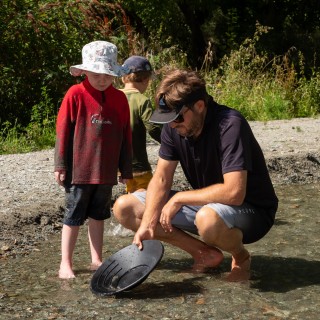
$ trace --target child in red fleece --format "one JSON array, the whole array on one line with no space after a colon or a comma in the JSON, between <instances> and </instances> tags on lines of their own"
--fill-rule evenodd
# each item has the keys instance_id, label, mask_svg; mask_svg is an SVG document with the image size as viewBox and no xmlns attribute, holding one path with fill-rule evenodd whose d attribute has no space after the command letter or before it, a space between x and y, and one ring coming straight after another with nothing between
<instances>
[{"instance_id":1,"label":"child in red fleece","mask_svg":"<svg viewBox=\"0 0 320 320\"><path fill-rule=\"evenodd\" d=\"M117 184L118 168L121 174L120 182L125 183L132 178L132 138L130 124L130 112L127 99L124 93L112 86L115 77L120 77L126 73L125 67L117 65L117 47L111 43L104 41L94 41L84 46L82 50L82 64L70 67L70 73L74 76L86 75L85 80L69 89L64 98L58 114L56 128L55 165L55 178L58 184L65 187L66 195L66 208L63 222L61 246L62 254L59 272L59 277L63 279L75 278L72 263L72 258L80 227L88 218L88 232L91 254L91 269L95 271L102 263L102 255L104 220L110 217L110 205L113 185Z\"/></svg>"}]
</instances>

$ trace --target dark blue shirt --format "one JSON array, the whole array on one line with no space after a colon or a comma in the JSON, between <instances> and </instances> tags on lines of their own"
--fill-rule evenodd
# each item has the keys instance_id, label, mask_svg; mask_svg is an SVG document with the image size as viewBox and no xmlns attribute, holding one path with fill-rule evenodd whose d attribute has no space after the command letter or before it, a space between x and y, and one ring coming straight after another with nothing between
<instances>
[{"instance_id":1,"label":"dark blue shirt","mask_svg":"<svg viewBox=\"0 0 320 320\"><path fill-rule=\"evenodd\" d=\"M228 107L218 104L210 97L208 108L203 129L200 135L197 139L181 137L176 130L172 128L167 124L163 127L161 138L161 146L159 152L160 157L166 160L173 161L180 161L181 166L189 183L194 189L198 189L218 183L224 183L223 174L235 171L248 170L246 195L244 201L258 207L269 209L270 208L276 208L278 201L267 168L263 153L258 143L255 138L249 125L245 118L237 111Z\"/></svg>"}]
</instances>

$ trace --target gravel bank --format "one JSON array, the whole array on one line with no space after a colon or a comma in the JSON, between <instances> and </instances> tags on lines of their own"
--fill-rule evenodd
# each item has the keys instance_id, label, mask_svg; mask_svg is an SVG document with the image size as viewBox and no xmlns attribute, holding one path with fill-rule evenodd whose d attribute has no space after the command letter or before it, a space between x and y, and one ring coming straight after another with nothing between
<instances>
[{"instance_id":1,"label":"gravel bank","mask_svg":"<svg viewBox=\"0 0 320 320\"><path fill-rule=\"evenodd\" d=\"M37 242L47 239L48 235L60 231L64 200L64 192L55 182L53 176L53 149L25 154L0 155L0 166L2 181L0 188L0 257L4 257L28 253ZM300 118L298 119L264 122L250 122L252 129L264 152L272 179L274 184L311 183L320 183L320 118ZM157 158L158 144L149 144L148 149L150 162L155 166ZM186 188L187 184L180 170L177 170L175 182L175 186ZM114 199L123 192L123 186L116 186L114 190Z\"/></svg>"}]
</instances>

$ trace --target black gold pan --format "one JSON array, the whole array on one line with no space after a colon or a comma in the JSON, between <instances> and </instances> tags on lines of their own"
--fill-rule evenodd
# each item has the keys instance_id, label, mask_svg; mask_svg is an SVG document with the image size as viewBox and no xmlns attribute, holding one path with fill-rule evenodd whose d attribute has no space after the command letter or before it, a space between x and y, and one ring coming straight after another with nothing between
<instances>
[{"instance_id":1,"label":"black gold pan","mask_svg":"<svg viewBox=\"0 0 320 320\"><path fill-rule=\"evenodd\" d=\"M97 295L104 296L115 295L120 292L130 290L142 283L154 269L160 261L164 252L164 248L161 242L157 240L143 240L143 250L141 250L134 244L127 246L106 259L94 274L91 280L91 291Z\"/></svg>"}]
</instances>

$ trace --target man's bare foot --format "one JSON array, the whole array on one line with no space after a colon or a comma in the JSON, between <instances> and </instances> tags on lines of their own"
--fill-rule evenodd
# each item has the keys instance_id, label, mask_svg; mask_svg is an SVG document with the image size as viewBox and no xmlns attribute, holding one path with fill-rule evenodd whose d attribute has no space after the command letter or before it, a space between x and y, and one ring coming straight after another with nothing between
<instances>
[{"instance_id":1,"label":"man's bare foot","mask_svg":"<svg viewBox=\"0 0 320 320\"><path fill-rule=\"evenodd\" d=\"M96 263L91 263L89 267L90 270L92 271L96 271L102 264L102 262L94 262Z\"/></svg>"},{"instance_id":2,"label":"man's bare foot","mask_svg":"<svg viewBox=\"0 0 320 320\"><path fill-rule=\"evenodd\" d=\"M216 268L220 265L223 260L224 257L222 252L218 249L213 247L208 247L204 250L198 251L197 255L193 256L194 260L194 263L191 271L194 273L204 273L208 271L208 269Z\"/></svg>"},{"instance_id":3,"label":"man's bare foot","mask_svg":"<svg viewBox=\"0 0 320 320\"><path fill-rule=\"evenodd\" d=\"M59 270L58 275L60 279L71 279L75 278L75 276L71 266L68 264L61 263L60 265L60 269Z\"/></svg>"},{"instance_id":4,"label":"man's bare foot","mask_svg":"<svg viewBox=\"0 0 320 320\"><path fill-rule=\"evenodd\" d=\"M230 282L241 282L246 281L250 279L250 275L251 257L248 251L246 249L236 260L234 256L232 259L231 271L225 279L226 280Z\"/></svg>"}]
</instances>

